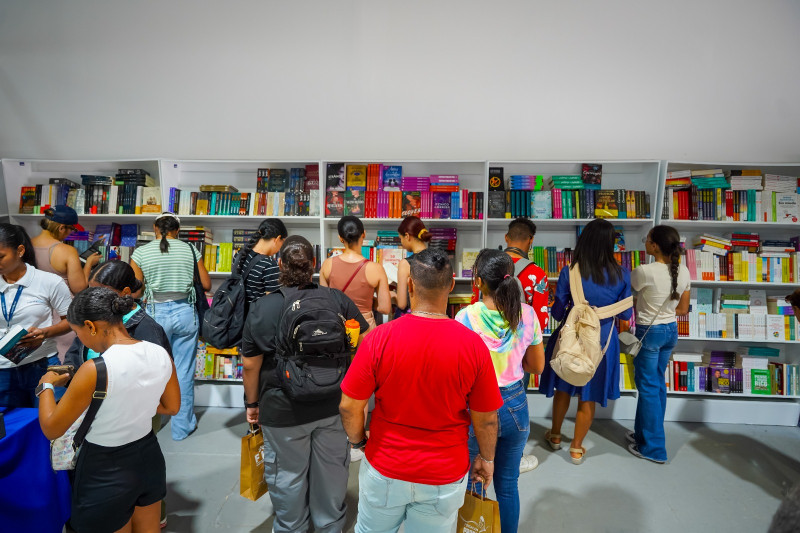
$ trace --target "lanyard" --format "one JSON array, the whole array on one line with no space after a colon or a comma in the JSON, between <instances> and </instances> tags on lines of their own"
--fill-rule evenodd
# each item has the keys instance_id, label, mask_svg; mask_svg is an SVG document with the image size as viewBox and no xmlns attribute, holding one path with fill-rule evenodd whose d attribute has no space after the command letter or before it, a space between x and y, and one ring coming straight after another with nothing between
<instances>
[{"instance_id":1,"label":"lanyard","mask_svg":"<svg viewBox=\"0 0 800 533\"><path fill-rule=\"evenodd\" d=\"M7 310L6 305L5 294L0 292L0 303L2 306L2 310L3 316L7 323L7 327L10 327L10 322L13 318L18 302L24 287L20 285L17 289L16 294L11 305L10 314Z\"/></svg>"}]
</instances>

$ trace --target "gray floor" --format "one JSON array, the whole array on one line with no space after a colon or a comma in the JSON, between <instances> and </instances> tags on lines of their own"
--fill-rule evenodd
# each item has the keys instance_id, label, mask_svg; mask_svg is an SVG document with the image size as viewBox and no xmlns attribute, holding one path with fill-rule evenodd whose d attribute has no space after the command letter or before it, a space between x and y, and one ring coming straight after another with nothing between
<instances>
[{"instance_id":1,"label":"gray floor","mask_svg":"<svg viewBox=\"0 0 800 533\"><path fill-rule=\"evenodd\" d=\"M669 464L662 466L634 458L623 448L623 432L632 426L632 421L597 420L585 444L588 451L584 465L572 465L565 450L554 453L543 447L542 435L549 421L534 418L528 447L540 460L539 468L520 477L522 507L520 531L553 533L592 532L693 532L698 531L765 532L786 488L800 480L800 428L667 423ZM199 430L184 442L172 442L168 426L158 435L167 461L168 495L168 532L208 532L212 531L271 532L272 510L268 495L254 503L239 496L238 481L241 436L247 431L242 410L213 408L198 410ZM348 493L348 531L352 531L357 503L357 464L352 465ZM571 436L572 426L568 422L562 432Z\"/></svg>"}]
</instances>

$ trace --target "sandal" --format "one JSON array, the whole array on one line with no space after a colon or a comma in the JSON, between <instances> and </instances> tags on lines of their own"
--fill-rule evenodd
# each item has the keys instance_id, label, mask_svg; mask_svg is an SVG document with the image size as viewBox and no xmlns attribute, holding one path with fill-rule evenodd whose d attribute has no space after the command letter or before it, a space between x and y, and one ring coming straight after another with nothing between
<instances>
[{"instance_id":1,"label":"sandal","mask_svg":"<svg viewBox=\"0 0 800 533\"><path fill-rule=\"evenodd\" d=\"M561 440L561 434L551 434L549 429L545 433L545 438L552 450L557 450L561 449L562 445ZM551 439L558 438L560 442L555 442Z\"/></svg>"},{"instance_id":2,"label":"sandal","mask_svg":"<svg viewBox=\"0 0 800 533\"><path fill-rule=\"evenodd\" d=\"M571 461L572 459L573 464L580 465L584 460L586 454L586 450L584 447L578 448L573 448L569 448L570 455ZM571 455L573 453L580 454L580 457L576 458Z\"/></svg>"}]
</instances>

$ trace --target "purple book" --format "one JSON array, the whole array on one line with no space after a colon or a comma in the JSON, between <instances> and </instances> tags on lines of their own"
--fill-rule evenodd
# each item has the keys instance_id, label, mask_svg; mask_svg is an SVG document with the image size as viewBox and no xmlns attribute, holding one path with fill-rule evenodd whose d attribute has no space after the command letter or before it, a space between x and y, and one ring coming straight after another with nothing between
<instances>
[{"instance_id":1,"label":"purple book","mask_svg":"<svg viewBox=\"0 0 800 533\"><path fill-rule=\"evenodd\" d=\"M443 193L437 192L433 194L433 218L440 219L449 219L451 214L451 194L446 192Z\"/></svg>"}]
</instances>

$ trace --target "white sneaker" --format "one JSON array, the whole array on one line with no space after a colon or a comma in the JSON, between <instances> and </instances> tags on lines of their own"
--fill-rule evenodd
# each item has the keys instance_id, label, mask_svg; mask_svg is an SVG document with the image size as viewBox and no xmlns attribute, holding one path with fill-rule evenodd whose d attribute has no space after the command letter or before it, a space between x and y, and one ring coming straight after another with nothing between
<instances>
[{"instance_id":1,"label":"white sneaker","mask_svg":"<svg viewBox=\"0 0 800 533\"><path fill-rule=\"evenodd\" d=\"M361 460L364 456L364 452L360 449L356 449L352 448L350 450L350 454L351 462L357 462Z\"/></svg>"},{"instance_id":2,"label":"white sneaker","mask_svg":"<svg viewBox=\"0 0 800 533\"><path fill-rule=\"evenodd\" d=\"M533 470L537 468L539 464L537 457L531 454L532 455L523 455L521 459L520 466L520 473L524 473Z\"/></svg>"}]
</instances>

